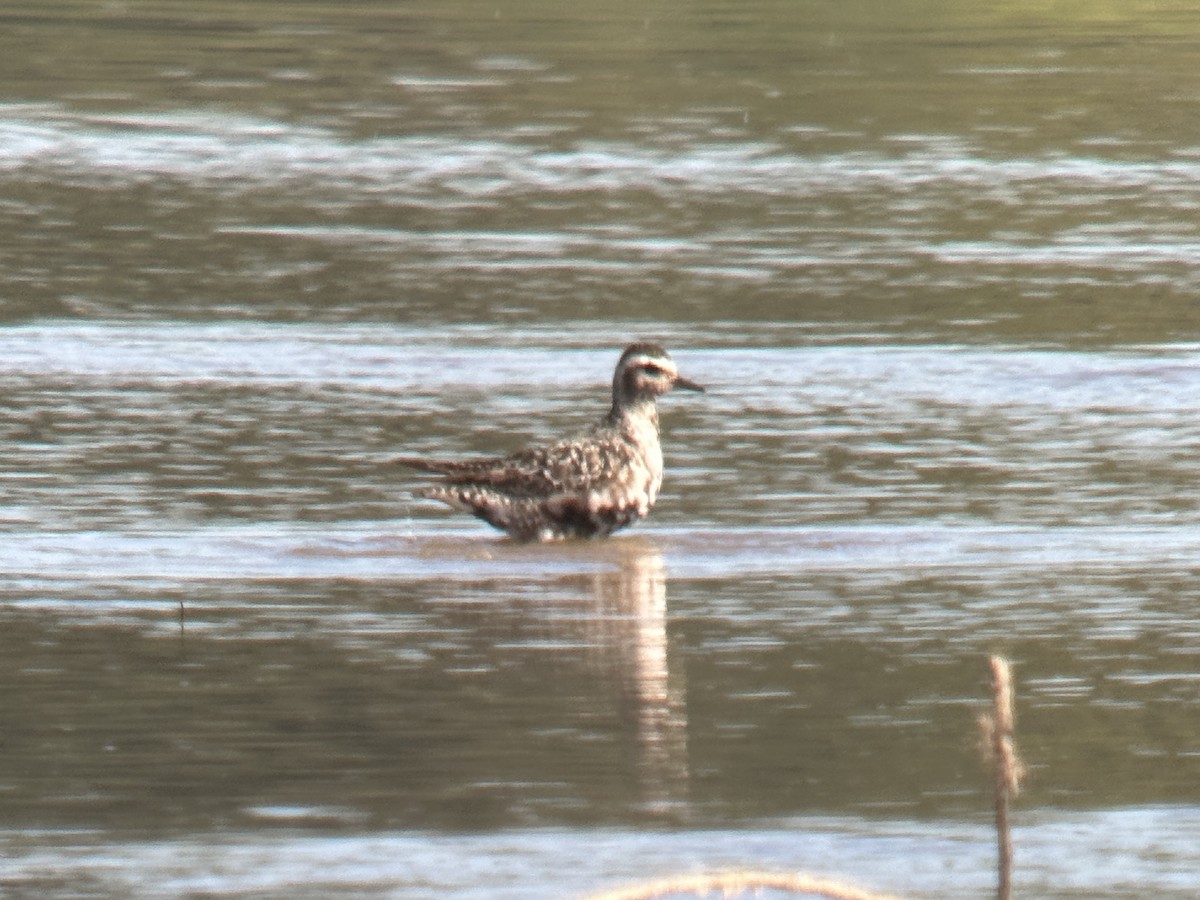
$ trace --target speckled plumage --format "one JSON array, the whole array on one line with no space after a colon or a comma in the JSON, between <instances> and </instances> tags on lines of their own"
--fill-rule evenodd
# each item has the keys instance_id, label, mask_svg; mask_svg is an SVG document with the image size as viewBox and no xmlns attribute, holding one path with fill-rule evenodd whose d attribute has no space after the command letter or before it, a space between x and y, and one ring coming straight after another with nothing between
<instances>
[{"instance_id":1,"label":"speckled plumage","mask_svg":"<svg viewBox=\"0 0 1200 900\"><path fill-rule=\"evenodd\" d=\"M614 373L611 411L581 436L545 446L537 446L506 456L454 462L402 456L397 462L442 476L440 482L415 492L420 497L437 500L475 515L520 541L604 536L647 515L659 492L663 468L656 399L674 388L703 391L700 386L680 376L668 353L658 344L636 343L624 350Z\"/></svg>"}]
</instances>

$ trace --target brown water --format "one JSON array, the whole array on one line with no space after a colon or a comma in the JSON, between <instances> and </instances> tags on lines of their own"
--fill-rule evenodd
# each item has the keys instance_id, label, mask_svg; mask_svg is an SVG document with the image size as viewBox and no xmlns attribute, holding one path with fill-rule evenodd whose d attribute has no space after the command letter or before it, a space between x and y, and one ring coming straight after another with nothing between
<instances>
[{"instance_id":1,"label":"brown water","mask_svg":"<svg viewBox=\"0 0 1200 900\"><path fill-rule=\"evenodd\" d=\"M1200 118L1200 16L1183 3L957 5L906 3L502 4L44 3L0 10L0 447L0 895L19 897L572 897L646 876L728 866L812 869L913 896L978 897L993 890L987 790L972 743L991 651L1016 662L1020 742L1032 777L1017 807L1017 890L1035 897L1194 897L1200 890L1200 626L1196 616L1200 526L1194 475L1200 438ZM608 542L521 547L409 497L410 475L386 464L396 452L498 452L580 428L602 411L616 354L633 337L661 338L708 394L663 401L668 482L650 520Z\"/></svg>"}]
</instances>

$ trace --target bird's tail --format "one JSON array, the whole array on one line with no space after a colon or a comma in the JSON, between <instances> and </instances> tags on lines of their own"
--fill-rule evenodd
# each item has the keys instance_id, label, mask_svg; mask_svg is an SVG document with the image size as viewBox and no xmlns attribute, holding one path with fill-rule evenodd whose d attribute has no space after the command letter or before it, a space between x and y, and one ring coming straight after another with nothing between
<instances>
[{"instance_id":1,"label":"bird's tail","mask_svg":"<svg viewBox=\"0 0 1200 900\"><path fill-rule=\"evenodd\" d=\"M447 465L438 461L412 456L399 456L392 459L392 463L419 470L441 474L445 474Z\"/></svg>"},{"instance_id":2,"label":"bird's tail","mask_svg":"<svg viewBox=\"0 0 1200 900\"><path fill-rule=\"evenodd\" d=\"M497 460L483 459L454 461L430 459L418 457L402 456L392 458L395 463L423 471L437 474L455 482L465 479L480 478L487 480L487 473L496 466Z\"/></svg>"},{"instance_id":3,"label":"bird's tail","mask_svg":"<svg viewBox=\"0 0 1200 900\"><path fill-rule=\"evenodd\" d=\"M390 459L399 466L406 466L411 469L419 469L423 472L431 472L438 475L453 475L463 468L463 464L459 462L451 462L444 460L428 460L423 456L395 456Z\"/></svg>"}]
</instances>

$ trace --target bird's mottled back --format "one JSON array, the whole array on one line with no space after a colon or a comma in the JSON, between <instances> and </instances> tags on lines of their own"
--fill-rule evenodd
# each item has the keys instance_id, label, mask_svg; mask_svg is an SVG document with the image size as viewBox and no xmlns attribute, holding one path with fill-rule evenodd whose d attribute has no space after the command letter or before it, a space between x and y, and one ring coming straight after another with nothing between
<instances>
[{"instance_id":1,"label":"bird's mottled back","mask_svg":"<svg viewBox=\"0 0 1200 900\"><path fill-rule=\"evenodd\" d=\"M439 482L416 492L418 496L434 499L476 515L519 540L547 540L559 538L604 536L645 516L655 502L662 478L662 457L658 429L656 399L674 388L703 391L699 385L681 377L670 355L657 343L634 343L624 351L614 371L611 408L607 416L582 435L550 445L532 447L509 456L452 462L402 456L398 462L442 476Z\"/></svg>"}]
</instances>

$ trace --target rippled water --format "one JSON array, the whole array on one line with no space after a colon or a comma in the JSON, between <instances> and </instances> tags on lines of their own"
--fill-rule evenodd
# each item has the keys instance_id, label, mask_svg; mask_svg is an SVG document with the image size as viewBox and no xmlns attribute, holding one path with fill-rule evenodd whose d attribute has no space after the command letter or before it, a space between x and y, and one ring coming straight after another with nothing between
<instances>
[{"instance_id":1,"label":"rippled water","mask_svg":"<svg viewBox=\"0 0 1200 900\"><path fill-rule=\"evenodd\" d=\"M730 866L814 870L909 895L977 897L993 886L987 786L973 744L992 651L1016 662L1020 745L1032 774L1017 808L1017 890L1034 897L1193 897L1198 875L1200 629L1194 615L1200 530L1192 473L1200 434L1200 361L1195 304L1200 158L1190 83L1199 17L1181 3L1048 11L1016 2L934 13L913 2L870 11L775 3L571 11L523 0L482 19L472 5L205 4L188 11L151 2L86 10L65 1L0 15L0 261L0 533L0 891L13 896L574 896L648 876ZM708 393L663 400L667 483L650 520L610 541L524 547L410 496L414 476L389 462L398 453L501 452L582 428L603 411L615 356L634 337L660 338Z\"/></svg>"}]
</instances>

